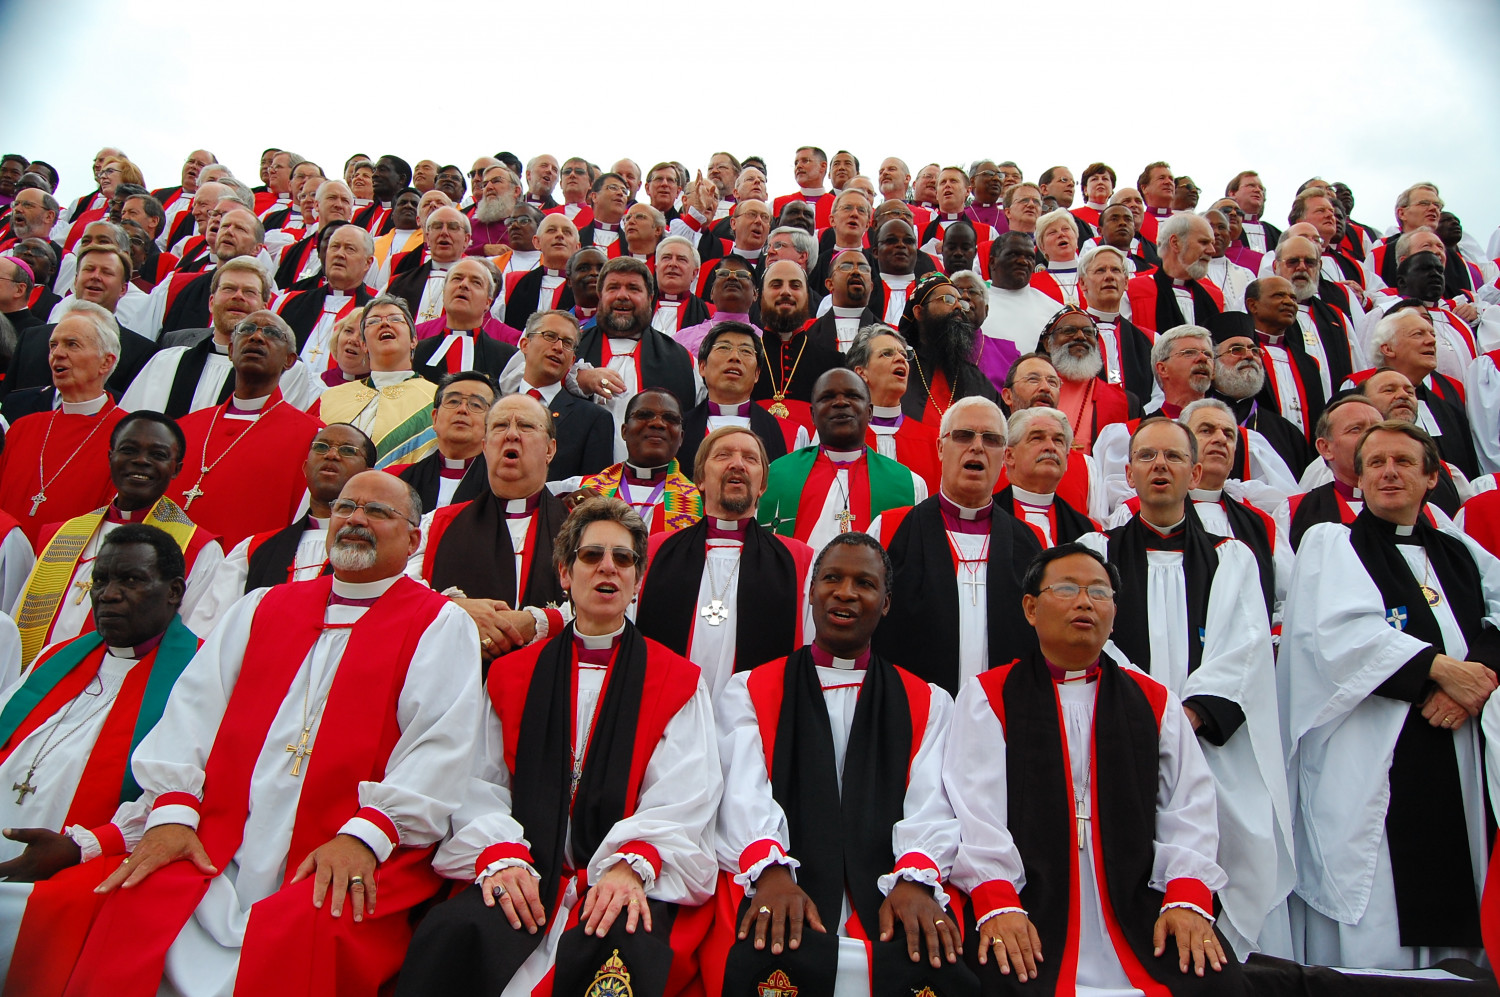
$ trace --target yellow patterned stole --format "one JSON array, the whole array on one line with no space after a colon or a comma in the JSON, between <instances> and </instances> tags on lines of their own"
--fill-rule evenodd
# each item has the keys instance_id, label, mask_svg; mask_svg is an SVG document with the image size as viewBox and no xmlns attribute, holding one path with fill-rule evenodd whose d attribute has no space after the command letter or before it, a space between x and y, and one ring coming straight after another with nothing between
<instances>
[{"instance_id":1,"label":"yellow patterned stole","mask_svg":"<svg viewBox=\"0 0 1500 997\"><path fill-rule=\"evenodd\" d=\"M679 462L674 458L669 465L662 503L663 515L661 520L653 523L651 532L673 532L694 525L703 516L703 502L701 493L694 483L681 472ZM586 477L580 484L580 488L594 491L605 497L618 497L621 481L625 473L624 462L612 465L593 475Z\"/></svg>"},{"instance_id":2,"label":"yellow patterned stole","mask_svg":"<svg viewBox=\"0 0 1500 997\"><path fill-rule=\"evenodd\" d=\"M104 519L106 509L102 508L64 522L38 558L15 619L22 640L22 666L27 668L44 646L58 608L75 573L80 557ZM169 499L162 497L140 522L166 531L185 553L197 527L184 511Z\"/></svg>"}]
</instances>

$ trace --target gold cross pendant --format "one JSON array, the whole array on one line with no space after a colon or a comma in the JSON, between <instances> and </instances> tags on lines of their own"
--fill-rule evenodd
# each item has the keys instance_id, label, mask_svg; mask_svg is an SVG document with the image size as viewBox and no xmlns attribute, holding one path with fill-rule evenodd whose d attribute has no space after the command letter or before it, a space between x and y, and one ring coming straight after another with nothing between
<instances>
[{"instance_id":1,"label":"gold cross pendant","mask_svg":"<svg viewBox=\"0 0 1500 997\"><path fill-rule=\"evenodd\" d=\"M72 583L79 591L74 600L74 605L81 605L91 590L92 583L91 579L82 579Z\"/></svg>"},{"instance_id":2,"label":"gold cross pendant","mask_svg":"<svg viewBox=\"0 0 1500 997\"><path fill-rule=\"evenodd\" d=\"M852 523L854 518L851 511L845 509L835 513L834 517L840 526L840 533L848 533L852 531Z\"/></svg>"},{"instance_id":3,"label":"gold cross pendant","mask_svg":"<svg viewBox=\"0 0 1500 997\"><path fill-rule=\"evenodd\" d=\"M305 728L297 745L288 744L285 750L293 755L293 762L290 774L295 777L300 776L300 766L303 760L311 755L313 749L307 746L310 732Z\"/></svg>"}]
</instances>

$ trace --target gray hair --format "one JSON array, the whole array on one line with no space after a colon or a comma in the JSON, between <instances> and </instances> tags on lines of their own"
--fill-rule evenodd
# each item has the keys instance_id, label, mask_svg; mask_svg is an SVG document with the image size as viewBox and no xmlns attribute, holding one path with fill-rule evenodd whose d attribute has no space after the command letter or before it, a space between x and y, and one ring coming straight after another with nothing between
<instances>
[{"instance_id":1,"label":"gray hair","mask_svg":"<svg viewBox=\"0 0 1500 997\"><path fill-rule=\"evenodd\" d=\"M1037 221L1034 234L1039 252L1042 238L1049 229L1058 225L1065 224L1071 227L1076 236L1077 228L1076 221L1073 215L1066 209L1059 207L1041 216Z\"/></svg>"},{"instance_id":2,"label":"gray hair","mask_svg":"<svg viewBox=\"0 0 1500 997\"><path fill-rule=\"evenodd\" d=\"M1173 351L1174 345L1177 341L1188 338L1207 340L1211 345L1213 340L1211 332L1202 326L1187 324L1178 326L1158 335L1152 346L1151 353L1151 361L1153 365L1165 362Z\"/></svg>"},{"instance_id":3,"label":"gray hair","mask_svg":"<svg viewBox=\"0 0 1500 997\"><path fill-rule=\"evenodd\" d=\"M1177 420L1184 428L1188 426L1192 415L1201 410L1210 409L1221 412L1237 424L1238 421L1231 407L1221 399L1206 397L1192 402L1183 408Z\"/></svg>"},{"instance_id":4,"label":"gray hair","mask_svg":"<svg viewBox=\"0 0 1500 997\"><path fill-rule=\"evenodd\" d=\"M1415 314L1422 317L1430 323L1430 319L1426 319L1422 312L1413 308L1405 308L1384 315L1375 325L1367 339L1367 348L1371 366L1377 368L1385 367L1385 358L1381 352L1381 347L1385 345L1395 336L1401 319L1408 314Z\"/></svg>"},{"instance_id":5,"label":"gray hair","mask_svg":"<svg viewBox=\"0 0 1500 997\"><path fill-rule=\"evenodd\" d=\"M562 319L572 326L576 336L581 334L580 324L577 318L571 311L550 309L533 312L527 319L522 332L522 338L528 338L539 328L543 320L555 317Z\"/></svg>"},{"instance_id":6,"label":"gray hair","mask_svg":"<svg viewBox=\"0 0 1500 997\"><path fill-rule=\"evenodd\" d=\"M409 305L405 299L388 293L382 293L370 299L361 311L359 324L362 338L369 313L376 306L388 306L398 308L411 334L415 338L415 323Z\"/></svg>"},{"instance_id":7,"label":"gray hair","mask_svg":"<svg viewBox=\"0 0 1500 997\"><path fill-rule=\"evenodd\" d=\"M497 281L498 269L484 257L463 257L452 265L444 279L444 286L451 279L454 268L460 263L468 261L479 263L484 271L488 284L488 296L491 301L494 299L497 287Z\"/></svg>"},{"instance_id":8,"label":"gray hair","mask_svg":"<svg viewBox=\"0 0 1500 997\"><path fill-rule=\"evenodd\" d=\"M288 171L289 173L302 164L308 162L306 158L294 152L287 150L281 150L277 155L286 155L288 158Z\"/></svg>"},{"instance_id":9,"label":"gray hair","mask_svg":"<svg viewBox=\"0 0 1500 997\"><path fill-rule=\"evenodd\" d=\"M106 218L99 218L85 226L85 231L89 228L96 226L107 226L112 240L120 250L128 255L130 251L130 244L128 235L120 224L111 221Z\"/></svg>"},{"instance_id":10,"label":"gray hair","mask_svg":"<svg viewBox=\"0 0 1500 997\"><path fill-rule=\"evenodd\" d=\"M1164 248L1172 237L1182 239L1188 234L1197 216L1190 212L1181 212L1171 216L1159 224L1157 232L1157 245Z\"/></svg>"},{"instance_id":11,"label":"gray hair","mask_svg":"<svg viewBox=\"0 0 1500 997\"><path fill-rule=\"evenodd\" d=\"M1410 246L1416 234L1421 233L1437 234L1432 227L1423 225L1404 232L1396 239L1394 247L1397 261L1401 261L1412 255Z\"/></svg>"},{"instance_id":12,"label":"gray hair","mask_svg":"<svg viewBox=\"0 0 1500 997\"><path fill-rule=\"evenodd\" d=\"M342 189L352 200L353 196L352 191L342 180L332 179L325 179L324 182L318 185L315 196L318 203L321 204L325 190L330 190L331 187L336 186Z\"/></svg>"},{"instance_id":13,"label":"gray hair","mask_svg":"<svg viewBox=\"0 0 1500 997\"><path fill-rule=\"evenodd\" d=\"M954 420L960 415L972 409L978 409L999 419L1001 436L1006 434L1006 419L1003 412L993 401L978 395L970 395L962 398L950 405L944 413L940 421L939 436L946 436Z\"/></svg>"},{"instance_id":14,"label":"gray hair","mask_svg":"<svg viewBox=\"0 0 1500 997\"><path fill-rule=\"evenodd\" d=\"M636 202L630 205L630 210L638 207L643 208L649 212L657 228L665 230L667 226L667 221L663 213L652 205L645 202Z\"/></svg>"},{"instance_id":15,"label":"gray hair","mask_svg":"<svg viewBox=\"0 0 1500 997\"><path fill-rule=\"evenodd\" d=\"M230 198L255 214L255 195L247 185L232 177L225 177L215 181L229 189L230 193L225 195L221 195L220 201Z\"/></svg>"},{"instance_id":16,"label":"gray hair","mask_svg":"<svg viewBox=\"0 0 1500 997\"><path fill-rule=\"evenodd\" d=\"M902 334L894 327L881 323L872 323L859 329L852 341L845 355L845 365L851 369L868 365L870 359L871 341L881 336L890 336L898 340L904 350L909 350L910 346Z\"/></svg>"},{"instance_id":17,"label":"gray hair","mask_svg":"<svg viewBox=\"0 0 1500 997\"><path fill-rule=\"evenodd\" d=\"M1064 433L1066 448L1071 449L1074 436L1071 425L1065 413L1058 409L1045 406L1038 406L1018 410L1012 413L1007 423L1007 445L1013 447L1019 444L1024 438L1030 427L1030 423L1039 418L1049 417L1055 419L1060 425Z\"/></svg>"},{"instance_id":18,"label":"gray hair","mask_svg":"<svg viewBox=\"0 0 1500 997\"><path fill-rule=\"evenodd\" d=\"M692 240L679 235L667 235L657 245L656 251L659 256L663 247L670 245L684 245L688 251L695 269L701 267L701 258L696 246Z\"/></svg>"},{"instance_id":19,"label":"gray hair","mask_svg":"<svg viewBox=\"0 0 1500 997\"><path fill-rule=\"evenodd\" d=\"M242 331L247 331L259 328L253 316L262 311L267 311L269 320L266 330L267 334L273 329L276 336L281 339L288 349L295 353L296 349L296 334L287 322L278 314L267 309L260 309L239 322L232 331L232 335L239 335Z\"/></svg>"},{"instance_id":20,"label":"gray hair","mask_svg":"<svg viewBox=\"0 0 1500 997\"><path fill-rule=\"evenodd\" d=\"M60 212L61 208L60 204L54 197L44 190L38 190L41 199L41 203L44 210L55 214Z\"/></svg>"},{"instance_id":21,"label":"gray hair","mask_svg":"<svg viewBox=\"0 0 1500 997\"><path fill-rule=\"evenodd\" d=\"M466 234L472 236L472 224L468 216L463 212L454 207L453 210L457 211ZM424 233L427 226L430 226L437 211L450 206L441 206L430 213L424 226Z\"/></svg>"},{"instance_id":22,"label":"gray hair","mask_svg":"<svg viewBox=\"0 0 1500 997\"><path fill-rule=\"evenodd\" d=\"M978 168L982 163L989 162L998 164L998 161L991 158L976 160L971 162L967 170L967 175L972 179Z\"/></svg>"},{"instance_id":23,"label":"gray hair","mask_svg":"<svg viewBox=\"0 0 1500 997\"><path fill-rule=\"evenodd\" d=\"M1396 213L1409 207L1413 193L1420 189L1431 189L1436 196L1442 197L1436 184L1429 182L1419 182L1409 186L1398 195L1395 204Z\"/></svg>"},{"instance_id":24,"label":"gray hair","mask_svg":"<svg viewBox=\"0 0 1500 997\"><path fill-rule=\"evenodd\" d=\"M1101 255L1107 253L1116 256L1121 266L1129 273L1129 262L1125 253L1112 245L1100 244L1083 253L1080 258L1078 266L1080 275L1084 275L1091 271L1093 261Z\"/></svg>"},{"instance_id":25,"label":"gray hair","mask_svg":"<svg viewBox=\"0 0 1500 997\"><path fill-rule=\"evenodd\" d=\"M962 277L972 278L982 286L986 285L982 275L974 270L966 269L957 271L949 276L950 282L956 284L958 279Z\"/></svg>"},{"instance_id":26,"label":"gray hair","mask_svg":"<svg viewBox=\"0 0 1500 997\"><path fill-rule=\"evenodd\" d=\"M779 235L785 235L790 237L795 248L810 261L815 261L819 254L817 240L803 229L792 226L782 226L773 229L768 237L767 242Z\"/></svg>"},{"instance_id":27,"label":"gray hair","mask_svg":"<svg viewBox=\"0 0 1500 997\"><path fill-rule=\"evenodd\" d=\"M118 358L121 351L119 326L115 316L103 307L95 303L73 298L68 305L64 319L77 316L87 319L92 327L101 353Z\"/></svg>"}]
</instances>

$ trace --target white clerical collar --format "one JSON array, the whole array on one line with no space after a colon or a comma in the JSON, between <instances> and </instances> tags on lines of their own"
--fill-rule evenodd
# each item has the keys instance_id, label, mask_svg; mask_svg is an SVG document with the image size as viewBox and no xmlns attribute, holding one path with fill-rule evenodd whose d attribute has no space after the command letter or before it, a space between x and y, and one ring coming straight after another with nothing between
<instances>
[{"instance_id":1,"label":"white clerical collar","mask_svg":"<svg viewBox=\"0 0 1500 997\"><path fill-rule=\"evenodd\" d=\"M833 305L832 310L837 318L860 318L865 310L865 306L843 306Z\"/></svg>"},{"instance_id":2,"label":"white clerical collar","mask_svg":"<svg viewBox=\"0 0 1500 997\"><path fill-rule=\"evenodd\" d=\"M1107 202L1095 203L1096 202L1085 202L1085 207L1091 208L1102 211L1108 206Z\"/></svg>"},{"instance_id":3,"label":"white clerical collar","mask_svg":"<svg viewBox=\"0 0 1500 997\"><path fill-rule=\"evenodd\" d=\"M1045 507L1052 505L1055 497L1055 493L1036 493L1023 489L1012 482L1010 486L1014 500L1026 505Z\"/></svg>"},{"instance_id":4,"label":"white clerical collar","mask_svg":"<svg viewBox=\"0 0 1500 997\"><path fill-rule=\"evenodd\" d=\"M83 402L69 402L64 400L58 395L61 410L64 414L92 416L98 414L110 400L106 392L94 399Z\"/></svg>"},{"instance_id":5,"label":"white clerical collar","mask_svg":"<svg viewBox=\"0 0 1500 997\"><path fill-rule=\"evenodd\" d=\"M621 625L610 633L602 635L590 635L578 631L575 623L575 636L582 644L585 649L594 650L608 649L623 632L625 624L622 620Z\"/></svg>"},{"instance_id":6,"label":"white clerical collar","mask_svg":"<svg viewBox=\"0 0 1500 997\"><path fill-rule=\"evenodd\" d=\"M979 508L973 508L965 506L955 501L940 489L940 496L956 513L958 518L964 520L977 520L989 514L992 502L988 503L984 506Z\"/></svg>"},{"instance_id":7,"label":"white clerical collar","mask_svg":"<svg viewBox=\"0 0 1500 997\"><path fill-rule=\"evenodd\" d=\"M1214 489L1197 488L1190 490L1189 497L1196 502L1204 502L1218 504L1222 499L1222 488Z\"/></svg>"},{"instance_id":8,"label":"white clerical collar","mask_svg":"<svg viewBox=\"0 0 1500 997\"><path fill-rule=\"evenodd\" d=\"M220 343L215 339L211 339L211 347L214 353L227 357L229 354L229 345Z\"/></svg>"},{"instance_id":9,"label":"white clerical collar","mask_svg":"<svg viewBox=\"0 0 1500 997\"><path fill-rule=\"evenodd\" d=\"M1184 514L1184 517L1175 523L1168 527L1162 528L1153 524L1141 517L1141 522L1150 529L1164 537L1169 536L1183 526L1186 518Z\"/></svg>"},{"instance_id":10,"label":"white clerical collar","mask_svg":"<svg viewBox=\"0 0 1500 997\"><path fill-rule=\"evenodd\" d=\"M1091 306L1086 309L1088 313L1102 320L1110 322L1117 322L1120 314L1118 311L1112 312L1108 312Z\"/></svg>"},{"instance_id":11,"label":"white clerical collar","mask_svg":"<svg viewBox=\"0 0 1500 997\"><path fill-rule=\"evenodd\" d=\"M265 407L271 396L270 394L257 398L243 398L237 395L232 396L227 404L232 407L241 411L259 411Z\"/></svg>"},{"instance_id":12,"label":"white clerical collar","mask_svg":"<svg viewBox=\"0 0 1500 997\"><path fill-rule=\"evenodd\" d=\"M730 255L738 256L743 259L750 260L759 259L764 251L764 247L754 250L747 249L739 246L736 242L732 247Z\"/></svg>"},{"instance_id":13,"label":"white clerical collar","mask_svg":"<svg viewBox=\"0 0 1500 997\"><path fill-rule=\"evenodd\" d=\"M872 418L892 419L901 416L903 411L900 405L892 406L884 406L872 405L871 409L872 413Z\"/></svg>"},{"instance_id":14,"label":"white clerical collar","mask_svg":"<svg viewBox=\"0 0 1500 997\"><path fill-rule=\"evenodd\" d=\"M652 479L666 474L670 467L670 463L652 467L646 467L626 461L623 466L630 477L640 480Z\"/></svg>"},{"instance_id":15,"label":"white clerical collar","mask_svg":"<svg viewBox=\"0 0 1500 997\"><path fill-rule=\"evenodd\" d=\"M561 382L555 382L551 385L543 386L532 385L523 378L519 384L518 392L523 394L535 389L542 395L542 400L550 406L561 386Z\"/></svg>"},{"instance_id":16,"label":"white clerical collar","mask_svg":"<svg viewBox=\"0 0 1500 997\"><path fill-rule=\"evenodd\" d=\"M745 532L748 524L748 519L734 520L723 520L715 517L712 521L713 526L719 530L729 532Z\"/></svg>"},{"instance_id":17,"label":"white clerical collar","mask_svg":"<svg viewBox=\"0 0 1500 997\"><path fill-rule=\"evenodd\" d=\"M431 261L432 269L429 275L429 280L435 275L444 274L458 261L450 261L446 262L434 260Z\"/></svg>"},{"instance_id":18,"label":"white clerical collar","mask_svg":"<svg viewBox=\"0 0 1500 997\"><path fill-rule=\"evenodd\" d=\"M1394 524L1394 535L1406 537L1412 536L1414 531L1414 525Z\"/></svg>"},{"instance_id":19,"label":"white clerical collar","mask_svg":"<svg viewBox=\"0 0 1500 997\"><path fill-rule=\"evenodd\" d=\"M823 186L817 187L799 187L800 192L807 197L822 197L827 191Z\"/></svg>"},{"instance_id":20,"label":"white clerical collar","mask_svg":"<svg viewBox=\"0 0 1500 997\"><path fill-rule=\"evenodd\" d=\"M849 463L857 460L865 455L865 450L845 451L837 451L824 447L821 452L832 461L837 464Z\"/></svg>"},{"instance_id":21,"label":"white clerical collar","mask_svg":"<svg viewBox=\"0 0 1500 997\"><path fill-rule=\"evenodd\" d=\"M465 458L452 459L445 457L441 457L444 467L455 470L466 469L472 458L464 459Z\"/></svg>"},{"instance_id":22,"label":"white clerical collar","mask_svg":"<svg viewBox=\"0 0 1500 997\"><path fill-rule=\"evenodd\" d=\"M1078 269L1078 260L1076 257L1072 259L1064 261L1049 261L1047 265L1048 271L1054 273L1076 273Z\"/></svg>"},{"instance_id":23,"label":"white clerical collar","mask_svg":"<svg viewBox=\"0 0 1500 997\"><path fill-rule=\"evenodd\" d=\"M308 516L309 524L305 532L321 532L326 531L330 520L327 518L321 518L310 515Z\"/></svg>"},{"instance_id":24,"label":"white clerical collar","mask_svg":"<svg viewBox=\"0 0 1500 997\"><path fill-rule=\"evenodd\" d=\"M396 371L372 371L369 376L374 385L381 388L395 385L410 379L414 376L414 371L408 369Z\"/></svg>"},{"instance_id":25,"label":"white clerical collar","mask_svg":"<svg viewBox=\"0 0 1500 997\"><path fill-rule=\"evenodd\" d=\"M404 576L401 572L389 577L369 582L359 583L344 581L335 576L332 582L332 593L342 598L357 600L376 598L382 595Z\"/></svg>"},{"instance_id":26,"label":"white clerical collar","mask_svg":"<svg viewBox=\"0 0 1500 997\"><path fill-rule=\"evenodd\" d=\"M508 500L506 502L504 511L508 514L518 516L527 514L530 503L530 498L521 498Z\"/></svg>"}]
</instances>

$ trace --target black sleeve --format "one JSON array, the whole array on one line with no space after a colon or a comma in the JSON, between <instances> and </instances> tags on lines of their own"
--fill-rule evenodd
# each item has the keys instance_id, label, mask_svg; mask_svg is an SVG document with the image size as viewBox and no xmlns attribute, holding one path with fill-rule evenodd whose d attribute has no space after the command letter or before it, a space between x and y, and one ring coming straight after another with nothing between
<instances>
[{"instance_id":1,"label":"black sleeve","mask_svg":"<svg viewBox=\"0 0 1500 997\"><path fill-rule=\"evenodd\" d=\"M1241 707L1229 699L1211 695L1195 695L1183 701L1184 705L1192 708L1202 722L1197 734L1215 746L1222 746L1244 723L1245 715Z\"/></svg>"},{"instance_id":2,"label":"black sleeve","mask_svg":"<svg viewBox=\"0 0 1500 997\"><path fill-rule=\"evenodd\" d=\"M1374 694L1413 703L1420 703L1426 699L1433 684L1430 678L1430 670L1438 651L1436 647L1428 646L1416 654L1376 688Z\"/></svg>"},{"instance_id":3,"label":"black sleeve","mask_svg":"<svg viewBox=\"0 0 1500 997\"><path fill-rule=\"evenodd\" d=\"M1481 633L1470 645L1465 656L1467 660L1475 661L1485 665L1493 671L1500 673L1500 631L1481 623Z\"/></svg>"}]
</instances>

